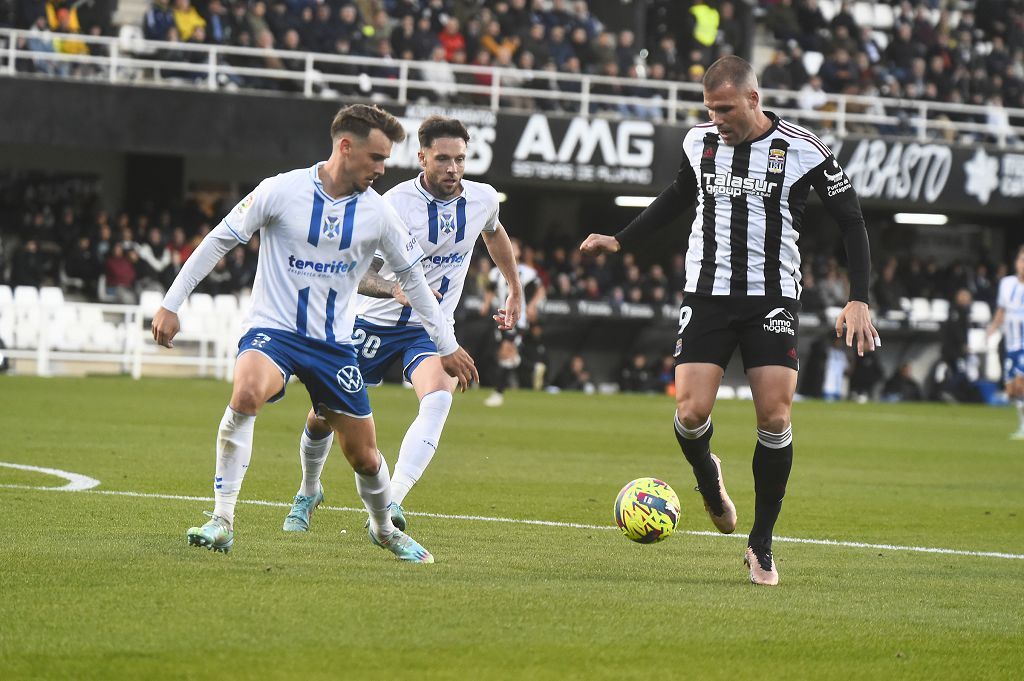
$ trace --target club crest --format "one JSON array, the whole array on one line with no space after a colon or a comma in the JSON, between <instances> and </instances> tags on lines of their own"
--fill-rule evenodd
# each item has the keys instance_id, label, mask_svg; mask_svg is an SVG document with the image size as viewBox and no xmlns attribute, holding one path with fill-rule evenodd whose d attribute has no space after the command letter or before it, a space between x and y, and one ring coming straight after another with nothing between
<instances>
[{"instance_id":1,"label":"club crest","mask_svg":"<svg viewBox=\"0 0 1024 681\"><path fill-rule=\"evenodd\" d=\"M782 149L770 149L768 153L768 159L767 170L771 173L783 173L785 164L786 151Z\"/></svg>"},{"instance_id":2,"label":"club crest","mask_svg":"<svg viewBox=\"0 0 1024 681\"><path fill-rule=\"evenodd\" d=\"M438 215L439 226L442 233L449 235L456 230L455 219L455 215L450 212L445 212Z\"/></svg>"},{"instance_id":3,"label":"club crest","mask_svg":"<svg viewBox=\"0 0 1024 681\"><path fill-rule=\"evenodd\" d=\"M336 216L326 216L322 224L322 233L326 239L331 239L335 238L340 234L341 219Z\"/></svg>"}]
</instances>

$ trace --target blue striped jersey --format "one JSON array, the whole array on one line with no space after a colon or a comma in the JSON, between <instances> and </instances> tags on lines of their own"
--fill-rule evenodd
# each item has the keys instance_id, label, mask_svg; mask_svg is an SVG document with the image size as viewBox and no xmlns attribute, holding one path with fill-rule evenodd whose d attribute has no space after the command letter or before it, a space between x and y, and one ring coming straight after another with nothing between
<instances>
[{"instance_id":1,"label":"blue striped jersey","mask_svg":"<svg viewBox=\"0 0 1024 681\"><path fill-rule=\"evenodd\" d=\"M401 183L384 194L383 198L394 208L405 227L421 247L423 270L429 286L442 294L441 305L448 323L454 323L454 315L462 295L474 248L481 232L493 232L497 229L499 212L498 193L488 184L462 179L462 194L447 201L438 200L424 188L421 176ZM356 315L368 322L382 326L422 325L418 315L408 306L404 307L391 298L374 298L359 295ZM376 255L385 261L379 273L386 279L394 279L395 265L386 253L379 251ZM400 261L397 266L404 267L405 263Z\"/></svg>"},{"instance_id":2,"label":"blue striped jersey","mask_svg":"<svg viewBox=\"0 0 1024 681\"><path fill-rule=\"evenodd\" d=\"M335 199L325 194L317 172L321 162L309 168L294 170L264 180L225 217L223 223L243 244L260 230L260 250L250 306L243 323L243 329L266 327L287 330L315 339L350 345L355 314L355 296L358 283L370 266L375 252L380 252L397 272L419 266L423 252L390 205L373 189Z\"/></svg>"},{"instance_id":3,"label":"blue striped jersey","mask_svg":"<svg viewBox=\"0 0 1024 681\"><path fill-rule=\"evenodd\" d=\"M1015 275L1002 277L999 283L997 298L997 306L1005 311L1002 326L1006 352L1015 352L1024 350L1024 283Z\"/></svg>"}]
</instances>

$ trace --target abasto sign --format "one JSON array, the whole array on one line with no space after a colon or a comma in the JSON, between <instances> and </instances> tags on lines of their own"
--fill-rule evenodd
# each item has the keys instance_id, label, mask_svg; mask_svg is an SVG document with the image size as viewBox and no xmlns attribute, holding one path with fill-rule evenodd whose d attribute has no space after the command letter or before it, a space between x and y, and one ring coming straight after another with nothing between
<instances>
[{"instance_id":1,"label":"abasto sign","mask_svg":"<svg viewBox=\"0 0 1024 681\"><path fill-rule=\"evenodd\" d=\"M541 114L533 114L526 121L512 154L511 173L513 178L582 182L598 182L620 184L650 185L654 177L653 169L655 125L649 121L629 120L612 121L601 118L576 117L569 119L550 119Z\"/></svg>"}]
</instances>

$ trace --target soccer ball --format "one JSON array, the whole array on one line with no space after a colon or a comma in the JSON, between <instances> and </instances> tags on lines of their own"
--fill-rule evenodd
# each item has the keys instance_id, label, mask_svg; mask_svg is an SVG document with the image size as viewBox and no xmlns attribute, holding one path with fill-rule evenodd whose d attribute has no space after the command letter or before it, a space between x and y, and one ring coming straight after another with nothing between
<instances>
[{"instance_id":1,"label":"soccer ball","mask_svg":"<svg viewBox=\"0 0 1024 681\"><path fill-rule=\"evenodd\" d=\"M647 544L659 542L670 536L677 526L681 513L680 501L674 490L666 483L657 479L648 477L634 480L622 488L614 504L614 513L616 524L627 538L638 543Z\"/></svg>"}]
</instances>

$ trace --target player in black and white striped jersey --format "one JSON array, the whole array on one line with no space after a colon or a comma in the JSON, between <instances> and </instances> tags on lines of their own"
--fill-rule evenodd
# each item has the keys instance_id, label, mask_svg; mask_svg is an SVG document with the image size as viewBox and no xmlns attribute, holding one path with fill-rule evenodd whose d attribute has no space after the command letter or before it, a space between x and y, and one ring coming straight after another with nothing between
<instances>
[{"instance_id":1,"label":"player in black and white striped jersey","mask_svg":"<svg viewBox=\"0 0 1024 681\"><path fill-rule=\"evenodd\" d=\"M586 255L641 247L647 237L696 204L696 213L686 250L686 277L676 345L676 437L693 470L711 520L720 531L730 534L736 527L736 509L725 491L719 458L710 452L711 413L724 370L738 345L753 397L757 420L757 443L754 450L755 512L745 557L753 583L775 585L779 578L770 547L791 467L793 454L790 413L797 380L797 342L800 287L800 256L797 243L809 190L813 187L840 228L849 260L850 300L836 321L836 333L861 354L881 345L868 308L870 259L867 235L856 192L829 149L811 132L762 109L755 73L747 62L732 55L714 62L704 76L704 100L711 122L695 126L684 136L682 161L676 180L624 229L614 236L590 234L580 247Z\"/></svg>"}]
</instances>

